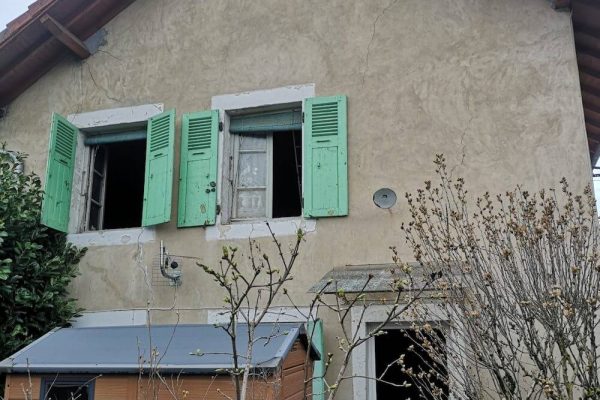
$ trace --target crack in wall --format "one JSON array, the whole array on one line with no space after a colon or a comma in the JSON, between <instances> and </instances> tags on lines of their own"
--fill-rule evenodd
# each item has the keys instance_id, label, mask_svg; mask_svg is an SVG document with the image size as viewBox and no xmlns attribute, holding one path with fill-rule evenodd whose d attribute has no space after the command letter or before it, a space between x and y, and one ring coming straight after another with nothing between
<instances>
[{"instance_id":1,"label":"crack in wall","mask_svg":"<svg viewBox=\"0 0 600 400\"><path fill-rule=\"evenodd\" d=\"M464 166L464 162L466 157L466 147L465 140L466 136L474 118L470 113L470 109L467 104L467 109L470 116L465 128L462 133L460 138L459 149L460 161L451 168L449 175L450 179L452 179L453 174L456 169L460 167Z\"/></svg>"},{"instance_id":2,"label":"crack in wall","mask_svg":"<svg viewBox=\"0 0 600 400\"><path fill-rule=\"evenodd\" d=\"M111 52L104 50L99 49L96 51L106 54L116 60L120 61L120 62L125 64L125 61L122 59L114 55Z\"/></svg>"},{"instance_id":3,"label":"crack in wall","mask_svg":"<svg viewBox=\"0 0 600 400\"><path fill-rule=\"evenodd\" d=\"M372 44L373 44L376 32L377 25L379 21L387 11L395 5L399 0L394 0L386 6L377 16L374 21L372 27L372 31L370 40L367 46L365 61L365 67L363 71L362 78L362 84L364 85L366 77L369 67L369 60L371 49Z\"/></svg>"},{"instance_id":4,"label":"crack in wall","mask_svg":"<svg viewBox=\"0 0 600 400\"><path fill-rule=\"evenodd\" d=\"M472 125L474 118L470 105L469 100L471 92L467 84L465 78L461 82L465 95L465 107L467 111L469 118L464 129L463 130L460 139L459 145L459 149L460 161L456 164L450 169L449 177L452 178L454 172L457 168L465 165L466 151L466 147L465 140L466 136ZM465 69L466 76L470 76L471 72L471 66L466 64Z\"/></svg>"},{"instance_id":5,"label":"crack in wall","mask_svg":"<svg viewBox=\"0 0 600 400\"><path fill-rule=\"evenodd\" d=\"M89 75L95 87L104 93L105 96L109 99L118 103L119 103L123 100L111 96L108 90L104 87L98 84L95 79L93 75L90 67L88 63L86 62L85 64L87 67Z\"/></svg>"}]
</instances>

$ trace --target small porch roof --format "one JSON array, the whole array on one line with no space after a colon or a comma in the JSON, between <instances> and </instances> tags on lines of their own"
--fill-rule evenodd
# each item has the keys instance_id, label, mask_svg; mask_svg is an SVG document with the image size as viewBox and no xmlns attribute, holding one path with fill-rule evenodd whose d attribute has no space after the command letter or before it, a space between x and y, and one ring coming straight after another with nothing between
<instances>
[{"instance_id":1,"label":"small porch roof","mask_svg":"<svg viewBox=\"0 0 600 400\"><path fill-rule=\"evenodd\" d=\"M330 294L338 292L340 290L346 293L356 293L389 292L392 288L394 280L408 278L408 275L402 271L398 265L394 264L368 264L364 265L349 265L342 267L334 268L328 272L314 285L309 289L309 293L321 293ZM414 272L411 273L413 290L425 289L426 283L431 281L431 277L423 272L423 268L417 263L409 263Z\"/></svg>"}]
</instances>

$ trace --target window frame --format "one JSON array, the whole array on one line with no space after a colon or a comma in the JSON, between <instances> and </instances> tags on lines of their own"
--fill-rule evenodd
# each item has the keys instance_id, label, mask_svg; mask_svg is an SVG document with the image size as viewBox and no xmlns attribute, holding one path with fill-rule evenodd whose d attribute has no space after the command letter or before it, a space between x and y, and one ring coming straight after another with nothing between
<instances>
[{"instance_id":1,"label":"window frame","mask_svg":"<svg viewBox=\"0 0 600 400\"><path fill-rule=\"evenodd\" d=\"M373 337L354 350L351 357L353 375L369 377L365 379L358 379L353 381L353 398L362 398L368 400L377 400L375 379L376 375L375 356L375 338ZM352 335L366 337L369 331L386 320L389 307L384 305L370 305L368 311L364 312L363 307L352 307L351 312L351 323ZM445 328L446 340L449 346L457 346L456 340L461 340L461 336L453 332L459 327L451 322L459 318L448 314L433 302L421 305L426 309L429 321ZM450 382L449 381L450 399L461 398L461 393L465 391L460 382L452 378L457 374L452 372L459 368L455 361L452 357L448 357L446 367L449 372ZM393 322L382 329L409 329L414 321L408 313L403 313ZM459 393L455 397L454 393Z\"/></svg>"},{"instance_id":2,"label":"window frame","mask_svg":"<svg viewBox=\"0 0 600 400\"><path fill-rule=\"evenodd\" d=\"M146 130L150 118L162 114L164 110L163 104L147 104L138 106L102 110L68 115L67 120L78 128L79 132L77 140L71 199L71 208L69 222L69 234L86 234L94 232L98 232L102 230L88 230L88 193L91 175L90 170L93 145L85 145L85 139L94 136L111 135L139 130ZM124 230L131 229L140 229L141 227L123 228ZM112 229L108 231L119 231L120 229Z\"/></svg>"},{"instance_id":3,"label":"window frame","mask_svg":"<svg viewBox=\"0 0 600 400\"><path fill-rule=\"evenodd\" d=\"M596 209L598 218L600 218L600 158L592 168L592 188L595 200Z\"/></svg>"},{"instance_id":4,"label":"window frame","mask_svg":"<svg viewBox=\"0 0 600 400\"><path fill-rule=\"evenodd\" d=\"M284 133L277 133L272 131L254 132L250 134L266 134L266 139L267 169L266 173L267 177L266 185L265 216L261 217L240 218L236 216L237 204L236 180L238 175L240 137L245 134L232 133L227 129L224 136L224 147L226 156L219 162L222 169L221 180L229 184L221 188L224 188L228 186L228 190L220 190L221 217L220 224L229 224L279 221L303 219L302 206L303 202L301 198L301 212L299 216L295 216L272 218L273 192L273 157L274 153L273 144L273 134L286 134ZM262 112L266 113L279 110L293 110L302 109L303 103L295 103L277 104L269 107L259 108L229 110L226 114L227 119L231 118L232 114L239 115L244 113L259 114ZM300 160L304 160L304 128L300 130L301 144ZM304 179L303 174L300 178L303 186L304 184ZM223 166L225 160L229 160L227 166Z\"/></svg>"},{"instance_id":5,"label":"window frame","mask_svg":"<svg viewBox=\"0 0 600 400\"><path fill-rule=\"evenodd\" d=\"M78 233L84 233L104 231L104 218L106 201L106 190L108 171L108 165L110 158L110 152L107 146L116 143L120 143L128 140L119 140L109 141L99 144L85 144L85 140L92 136L87 132L83 132L83 147L84 157L87 161L83 171L87 180L82 185L83 191L81 195L85 197L85 203L83 212L80 216L79 227ZM100 201L97 202L99 207L98 224L98 229L90 229L91 206L94 199L92 199L92 192L94 181L94 176L96 172L94 166L96 155L100 147L104 147L104 157L103 174L100 185ZM117 131L111 130L104 132L95 132L93 137L105 135L126 135L131 133L131 129ZM107 229L110 231L124 229L137 229L141 228L141 221L140 226L136 226L127 228L121 228ZM145 126L140 125L136 128L141 128L146 129ZM147 137L142 140L148 141Z\"/></svg>"},{"instance_id":6,"label":"window frame","mask_svg":"<svg viewBox=\"0 0 600 400\"><path fill-rule=\"evenodd\" d=\"M218 147L217 190L217 202L220 211L217 213L215 225L205 227L205 234L206 240L229 240L265 237L271 236L271 231L280 236L295 235L300 228L306 233L315 232L318 219L305 219L304 216L274 219L269 221L269 228L264 220L230 222L230 205L226 202L231 196L232 185L229 173L233 159L233 150L229 131L230 117L243 110L251 111L272 110L300 106L303 112L305 100L316 96L315 83L308 83L262 90L257 90L213 96L211 100L211 109L219 112L219 121L222 127L219 133ZM301 135L304 144L304 128ZM304 186L304 176L302 176L302 183Z\"/></svg>"},{"instance_id":7,"label":"window frame","mask_svg":"<svg viewBox=\"0 0 600 400\"><path fill-rule=\"evenodd\" d=\"M101 173L96 171L95 165L96 157L101 145L94 145L89 149L90 155L89 153L88 181L87 200L85 221L82 222L85 226L85 232L99 231L103 230L104 220L105 202L106 190L107 172L109 153L107 149L104 149L104 160ZM90 229L91 211L93 202L96 202L99 209L98 214L98 229ZM100 175L100 192L98 202L93 197L93 187L96 174Z\"/></svg>"},{"instance_id":8,"label":"window frame","mask_svg":"<svg viewBox=\"0 0 600 400\"><path fill-rule=\"evenodd\" d=\"M85 221L87 185L88 181L85 171L89 168L89 152L84 143L85 138L91 134L110 134L116 131L133 130L147 127L148 119L164 113L164 107L162 103L156 103L127 107L108 109L67 115L66 119L76 127L79 131L77 139L75 161L71 199L71 206L67 240L76 245L86 247L130 244L134 237L139 244L155 240L155 226L147 227L115 229L100 231L86 231L84 225Z\"/></svg>"},{"instance_id":9,"label":"window frame","mask_svg":"<svg viewBox=\"0 0 600 400\"><path fill-rule=\"evenodd\" d=\"M368 350L369 354L368 365L369 376L375 377L377 376L376 355L377 350L376 347L376 337L374 337L367 342ZM398 323L388 323L381 329L384 331L389 331L393 330L398 331L410 331L414 328L411 322L405 321ZM431 322L435 322L436 328L437 330L439 326L445 338L446 343L448 344L447 336L451 334L451 329L450 324L446 321L428 321ZM373 381L369 386L369 400L373 399L377 399L377 381ZM448 378L451 379L451 375L449 373L450 359L447 355L444 368L448 371ZM371 322L367 324L367 329L373 330L380 324L376 322ZM456 389L448 386L449 393L456 392ZM451 394L447 398L454 398Z\"/></svg>"},{"instance_id":10,"label":"window frame","mask_svg":"<svg viewBox=\"0 0 600 400\"><path fill-rule=\"evenodd\" d=\"M234 223L237 222L247 222L261 220L268 220L272 219L273 174L273 132L264 132L266 142L264 154L266 154L265 173L266 178L265 187L265 217L251 217L245 218L236 216L238 198L237 194L240 188L237 182L239 175L239 167L240 149L240 144L241 138L245 135L237 134L231 134L233 141L233 160L231 167L230 176L232 176L232 189L230 202L231 206L231 216L230 221ZM244 150L249 153L257 153L260 151L252 150ZM249 188L251 191L253 188Z\"/></svg>"},{"instance_id":11,"label":"window frame","mask_svg":"<svg viewBox=\"0 0 600 400\"><path fill-rule=\"evenodd\" d=\"M295 135L298 130L290 130L290 133L278 133L273 131L269 131L248 133L230 133L234 142L233 149L233 161L230 167L231 168L230 175L232 179L231 208L231 216L230 220L232 223L243 222L250 222L264 220L268 221L292 219L299 218L303 215L302 202L302 186L303 180L302 165L303 155L302 130L300 130L300 157L298 161L300 162L300 171L298 171L298 164L296 164L296 173L300 174L299 178L296 174L296 179L300 178L300 214L282 217L273 217L274 175L274 159L275 155L274 142L274 135L286 134ZM261 217L250 217L246 218L236 216L239 186L237 182L239 175L239 166L241 139L244 136L250 136L252 135L265 135L266 144L264 153L266 153L266 162L265 166L266 170L265 199L265 215ZM245 152L252 153L262 153L262 151L252 150L245 150ZM296 147L292 150L296 153ZM249 188L250 191L256 188ZM295 138L292 142L295 143ZM261 189L257 186L256 189Z\"/></svg>"},{"instance_id":12,"label":"window frame","mask_svg":"<svg viewBox=\"0 0 600 400\"><path fill-rule=\"evenodd\" d=\"M51 387L56 385L71 386L86 386L88 391L88 400L94 400L95 396L95 383L97 376L87 375L65 375L61 376L53 375L54 376L47 375L42 377L40 391L40 399L47 399L48 393Z\"/></svg>"}]
</instances>

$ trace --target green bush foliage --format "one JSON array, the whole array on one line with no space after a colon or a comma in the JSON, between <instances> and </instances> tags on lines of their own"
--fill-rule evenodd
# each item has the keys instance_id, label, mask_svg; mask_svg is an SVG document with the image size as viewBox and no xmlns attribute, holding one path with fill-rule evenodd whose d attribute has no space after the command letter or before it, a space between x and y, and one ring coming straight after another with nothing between
<instances>
[{"instance_id":1,"label":"green bush foliage","mask_svg":"<svg viewBox=\"0 0 600 400\"><path fill-rule=\"evenodd\" d=\"M79 249L66 242L66 235L46 227L40 224L41 203L43 194L39 177L34 174L19 174L18 165L23 162L25 155L19 154L10 155L0 150L0 361L33 340L55 327L64 325L80 311L73 299L68 297L68 287L71 281L78 273L77 265L87 249Z\"/></svg>"}]
</instances>

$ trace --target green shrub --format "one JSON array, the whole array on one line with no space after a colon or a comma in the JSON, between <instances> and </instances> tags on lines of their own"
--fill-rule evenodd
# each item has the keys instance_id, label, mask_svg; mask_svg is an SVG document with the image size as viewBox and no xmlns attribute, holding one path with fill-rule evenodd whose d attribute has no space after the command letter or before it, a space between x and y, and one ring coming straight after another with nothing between
<instances>
[{"instance_id":1,"label":"green shrub","mask_svg":"<svg viewBox=\"0 0 600 400\"><path fill-rule=\"evenodd\" d=\"M40 224L41 203L43 194L39 177L33 174L26 175L19 172L18 165L24 161L24 154L15 154L13 158L2 149L0 156L0 361L17 350L55 327L64 325L79 312L75 300L68 296L68 287L71 281L78 273L77 265L87 249L78 249L66 242L66 235L44 226Z\"/></svg>"}]
</instances>

